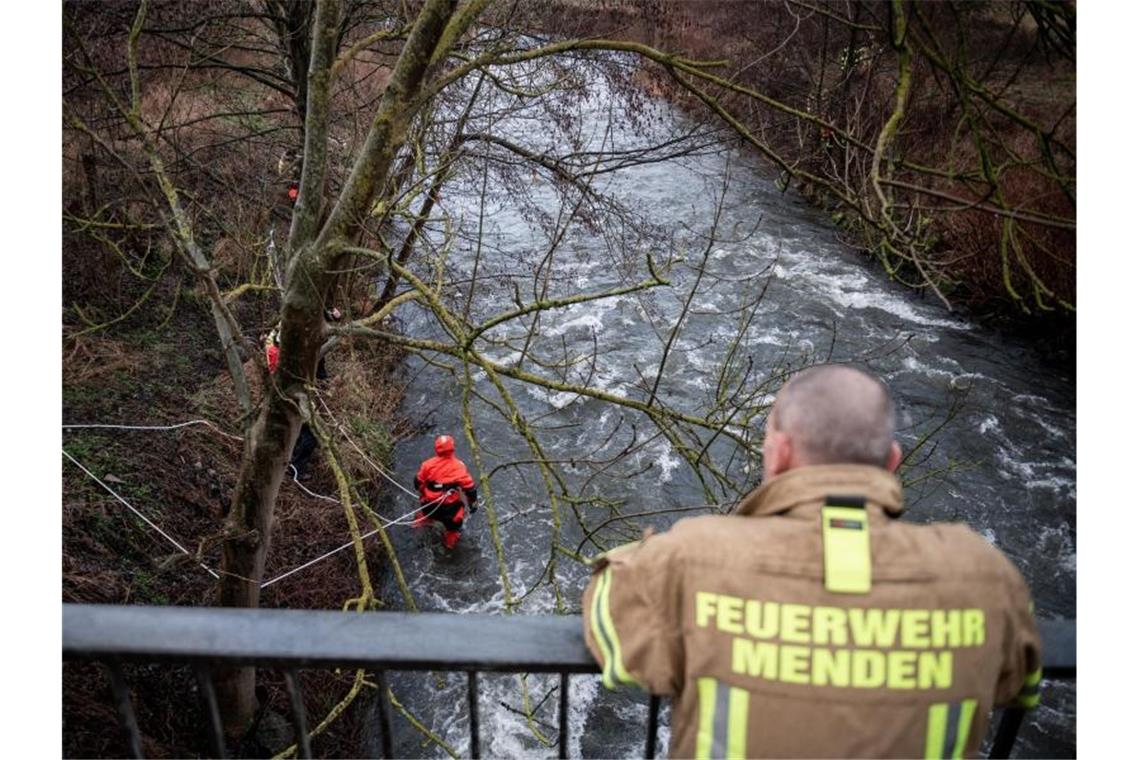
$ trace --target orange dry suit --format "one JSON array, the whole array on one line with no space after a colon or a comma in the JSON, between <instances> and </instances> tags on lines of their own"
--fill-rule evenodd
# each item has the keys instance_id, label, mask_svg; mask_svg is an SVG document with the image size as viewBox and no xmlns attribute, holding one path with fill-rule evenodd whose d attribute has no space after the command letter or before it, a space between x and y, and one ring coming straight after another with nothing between
<instances>
[{"instance_id":1,"label":"orange dry suit","mask_svg":"<svg viewBox=\"0 0 1140 760\"><path fill-rule=\"evenodd\" d=\"M443 540L446 547L451 548L458 543L466 511L463 497L473 513L477 499L477 491L475 483L464 463L449 452L443 454L429 458L422 463L414 481L415 487L420 495L420 501L424 508L420 512L420 519L431 519L442 523L445 528Z\"/></svg>"},{"instance_id":2,"label":"orange dry suit","mask_svg":"<svg viewBox=\"0 0 1140 760\"><path fill-rule=\"evenodd\" d=\"M280 348L272 337L266 344L265 349L266 362L270 375L275 373L279 363Z\"/></svg>"}]
</instances>

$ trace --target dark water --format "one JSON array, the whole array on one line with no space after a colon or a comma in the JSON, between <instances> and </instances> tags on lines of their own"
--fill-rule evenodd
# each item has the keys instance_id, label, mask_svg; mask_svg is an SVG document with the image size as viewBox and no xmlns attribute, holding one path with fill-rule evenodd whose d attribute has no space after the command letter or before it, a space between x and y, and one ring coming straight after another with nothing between
<instances>
[{"instance_id":1,"label":"dark water","mask_svg":"<svg viewBox=\"0 0 1140 760\"><path fill-rule=\"evenodd\" d=\"M548 297L608 289L644 279L644 250L684 257L669 270L670 286L559 309L542 315L531 351L553 362L567 355L585 357L569 371L570 379L629 398L646 398L636 376L655 373L665 342L697 275L725 170L729 172L717 242L709 250L704 274L658 393L678 410L698 414L712 402L720 367L738 334L742 336L732 361L738 369L751 361L755 388L772 372L823 360L859 360L887 381L898 405L904 451L927 439L906 475L911 521L964 520L1008 555L1026 576L1042 617L1075 617L1075 382L1030 347L977 326L887 280L879 268L841 245L825 216L777 187L769 170L732 148L715 148L666 162L602 174L596 187L654 224L653 234L635 233L613 220L593 229L573 224L555 251ZM460 549L447 555L433 532L395 529L394 537L407 578L423 610L503 612L507 598L520 599L518 613L577 611L586 570L560 555L550 584L551 541L575 550L584 536L570 508L563 503L558 531L538 468L528 465L495 470L490 483L504 552L499 562L485 509L470 521ZM507 379L504 383L545 451L574 494L616 502L624 513L698 506L710 501L696 476L665 438L637 412L567 392L538 388ZM472 322L512 308L513 282L526 302L534 298L534 274L551 243L535 208L557 218L562 207L557 191L540 178L524 177L522 185L491 197L484 211L478 283L472 302ZM592 676L572 679L571 751L573 756L634 756L641 752L646 714L643 697L608 694ZM480 696L484 756L555 756L557 735L556 692L536 711L533 726L524 719L524 690L520 677L483 677ZM460 419L462 377L411 357L404 412L431 425L430 431L397 447L396 464L402 480L409 480L438 432L456 435L459 456L475 469ZM459 751L467 752L465 680L446 676L443 688L429 676L401 676L393 681L398 697ZM458 176L441 203L460 234L449 252L445 301L462 313L475 258L481 176ZM613 97L599 80L582 108L584 144L632 147L694 125L668 106L652 105L650 128L612 120ZM1047 682L1041 707L1025 724L1015 753L1022 756L1075 755L1075 686ZM471 407L485 470L535 456L500 412L476 398ZM759 465L722 437L709 450L739 491L756 483ZM496 128L539 152L565 139L541 128L541 119L518 118ZM435 757L444 753L398 719L398 755ZM412 334L441 336L439 323L421 307L404 308L405 329ZM556 677L531 676L525 684L533 707L557 685ZM611 516L611 506L585 501L579 508L591 528ZM491 331L521 347L526 319ZM507 364L519 358L517 349L483 344L487 357ZM473 368L475 391L504 405L486 375ZM741 430L757 435L764 420L742 411ZM692 511L635 520L666 527ZM628 540L631 529L599 532L605 544ZM746 327L737 310L765 293ZM719 488L711 500L732 501L732 489ZM603 461L625 451L611 467L582 461ZM553 376L527 361L525 369ZM406 497L391 509L406 511Z\"/></svg>"}]
</instances>

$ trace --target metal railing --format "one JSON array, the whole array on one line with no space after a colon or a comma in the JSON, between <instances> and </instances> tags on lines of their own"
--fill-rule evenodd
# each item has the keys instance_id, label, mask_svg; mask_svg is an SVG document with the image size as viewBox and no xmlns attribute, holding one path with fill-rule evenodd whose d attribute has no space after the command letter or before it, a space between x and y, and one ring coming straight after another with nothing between
<instances>
[{"instance_id":1,"label":"metal railing","mask_svg":"<svg viewBox=\"0 0 1140 760\"><path fill-rule=\"evenodd\" d=\"M381 694L386 693L386 671L466 671L470 734L469 757L479 758L478 673L560 673L559 716L559 757L568 757L568 711L569 675L599 672L583 641L581 617L427 613L398 613L348 614L334 611L278 610L63 604L63 659L101 662L108 667L115 706L132 755L141 758L141 739L122 665L128 662L191 664L195 670L210 728L211 750L220 758L226 753L211 668L249 665L282 670L292 706L292 717L300 757L311 757L306 717L297 679L298 668L363 668L371 671ZM1074 679L1076 675L1076 626L1073 620L1038 620L1044 650L1043 665L1045 679ZM991 750L991 757L1009 757L1024 711L1007 708L1003 713ZM382 756L393 757L391 720L386 699L377 699ZM660 697L650 695L645 757L655 757Z\"/></svg>"}]
</instances>

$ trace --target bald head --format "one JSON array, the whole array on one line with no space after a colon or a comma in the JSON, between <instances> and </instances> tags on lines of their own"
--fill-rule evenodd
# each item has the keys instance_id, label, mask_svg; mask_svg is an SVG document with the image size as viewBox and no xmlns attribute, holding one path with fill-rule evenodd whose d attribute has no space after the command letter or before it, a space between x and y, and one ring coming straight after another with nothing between
<instances>
[{"instance_id":1,"label":"bald head","mask_svg":"<svg viewBox=\"0 0 1140 760\"><path fill-rule=\"evenodd\" d=\"M779 462L771 463L781 471L796 466L814 464L863 464L893 469L896 465L894 439L894 408L886 388L879 380L858 369L839 365L824 365L805 370L792 377L778 393L769 418L768 436L779 435L777 442L789 450L772 454L777 458L786 453L791 464L781 467ZM769 452L766 445L765 456L767 471Z\"/></svg>"}]
</instances>

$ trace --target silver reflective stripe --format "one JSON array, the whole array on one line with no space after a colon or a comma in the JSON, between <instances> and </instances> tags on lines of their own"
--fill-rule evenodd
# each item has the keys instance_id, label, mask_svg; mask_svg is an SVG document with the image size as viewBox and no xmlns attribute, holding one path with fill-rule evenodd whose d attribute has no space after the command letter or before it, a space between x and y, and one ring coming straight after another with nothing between
<instances>
[{"instance_id":1,"label":"silver reflective stripe","mask_svg":"<svg viewBox=\"0 0 1140 760\"><path fill-rule=\"evenodd\" d=\"M959 724L962 707L961 702L954 702L948 706L946 722L946 731L943 746L942 758L952 758L958 735Z\"/></svg>"},{"instance_id":2,"label":"silver reflective stripe","mask_svg":"<svg viewBox=\"0 0 1140 760\"><path fill-rule=\"evenodd\" d=\"M729 705L730 687L717 680L713 728L713 739L711 751L711 756L715 758L725 758L727 754L728 739Z\"/></svg>"}]
</instances>

